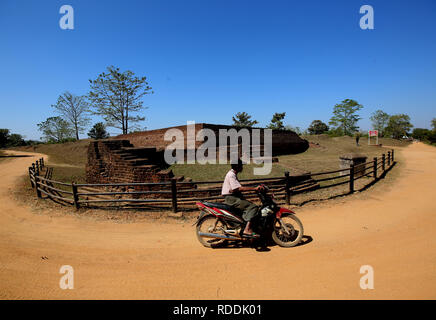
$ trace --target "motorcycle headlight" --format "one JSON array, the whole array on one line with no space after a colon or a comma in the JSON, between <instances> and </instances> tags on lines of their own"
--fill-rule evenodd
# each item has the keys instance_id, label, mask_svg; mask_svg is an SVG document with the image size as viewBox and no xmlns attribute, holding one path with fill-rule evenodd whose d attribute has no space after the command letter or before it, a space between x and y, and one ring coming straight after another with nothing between
<instances>
[{"instance_id":1,"label":"motorcycle headlight","mask_svg":"<svg viewBox=\"0 0 436 320\"><path fill-rule=\"evenodd\" d=\"M267 215L272 213L274 211L269 207L264 207L261 211L262 216L267 216Z\"/></svg>"}]
</instances>

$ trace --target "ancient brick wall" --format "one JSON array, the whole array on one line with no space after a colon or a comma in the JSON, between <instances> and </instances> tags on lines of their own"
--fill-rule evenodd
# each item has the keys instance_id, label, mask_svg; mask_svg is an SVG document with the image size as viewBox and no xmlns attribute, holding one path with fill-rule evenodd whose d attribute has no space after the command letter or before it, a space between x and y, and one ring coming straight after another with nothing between
<instances>
[{"instance_id":1,"label":"ancient brick wall","mask_svg":"<svg viewBox=\"0 0 436 320\"><path fill-rule=\"evenodd\" d=\"M163 150L173 141L165 141L164 138L166 132L170 129L178 129L183 133L184 139L184 149L186 150L189 142L197 148L203 144L202 140L193 142L188 141L187 130L187 125L179 126L154 130L132 133L115 137L112 139L127 139L136 147L154 147L158 150ZM303 152L307 150L309 146L308 141L300 138L295 132L291 131L277 130L273 130L272 135L272 149L273 155L286 154L295 154ZM210 129L215 132L218 141L220 129L228 130L234 128L239 129L231 126L200 123L195 125L195 133L197 134L202 129ZM257 147L263 150L263 132L261 132L260 139L260 145ZM251 140L251 130L253 129L248 128ZM228 143L230 145L230 138Z\"/></svg>"},{"instance_id":2,"label":"ancient brick wall","mask_svg":"<svg viewBox=\"0 0 436 320\"><path fill-rule=\"evenodd\" d=\"M188 198L193 197L197 198L216 195L220 195L220 187L215 191L194 192L190 189L197 189L196 185L190 178L178 177L174 177L172 172L164 162L164 150L157 150L153 147L136 147L127 140L114 139L93 141L89 144L88 151L88 161L86 167L86 177L88 183L104 184L113 183L138 183L143 182L147 183L168 182L174 178L178 181L188 182L183 184L178 184L177 188L179 192L186 190L180 197ZM102 191L121 191L125 192L146 191L167 191L167 193L161 194L156 193L146 194L131 193L130 198L171 198L170 185L159 185L145 186L121 186L113 187L109 186L101 187ZM118 199L125 196L118 195Z\"/></svg>"},{"instance_id":3,"label":"ancient brick wall","mask_svg":"<svg viewBox=\"0 0 436 320\"><path fill-rule=\"evenodd\" d=\"M88 162L86 166L86 175L88 183L114 183L137 182L156 182L169 181L173 176L171 170L166 170L162 152L158 152L155 148L136 148L127 140L100 140L91 142L88 148Z\"/></svg>"}]
</instances>

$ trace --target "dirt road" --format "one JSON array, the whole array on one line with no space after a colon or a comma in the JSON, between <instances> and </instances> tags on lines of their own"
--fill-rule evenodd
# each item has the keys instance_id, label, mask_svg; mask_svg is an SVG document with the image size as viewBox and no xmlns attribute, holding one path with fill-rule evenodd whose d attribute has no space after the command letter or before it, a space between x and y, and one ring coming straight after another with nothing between
<instances>
[{"instance_id":1,"label":"dirt road","mask_svg":"<svg viewBox=\"0 0 436 320\"><path fill-rule=\"evenodd\" d=\"M198 243L190 223L161 223L157 222L119 223L63 216L53 217L33 211L29 208L16 203L9 194L34 158L15 158L0 162L0 299L49 299L53 298L68 299L120 299L129 298L152 299L397 299L436 299L436 246L435 237L436 215L435 187L436 175L436 149L422 144L414 144L401 151L405 164L394 188L382 193L372 192L370 200L348 200L341 204L302 211L298 213L305 226L305 233L313 238L312 242L295 248L285 249L275 246L268 252L258 252L250 248L212 250L204 248ZM74 290L62 290L59 286L61 265L71 265L74 269ZM372 265L374 272L374 290L362 290L359 285L361 265Z\"/></svg>"}]
</instances>

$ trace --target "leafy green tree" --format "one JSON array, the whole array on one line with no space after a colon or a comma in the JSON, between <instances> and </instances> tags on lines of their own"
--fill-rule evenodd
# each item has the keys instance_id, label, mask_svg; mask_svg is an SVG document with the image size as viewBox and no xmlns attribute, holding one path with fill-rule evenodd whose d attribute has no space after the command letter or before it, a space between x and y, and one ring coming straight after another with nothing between
<instances>
[{"instance_id":1,"label":"leafy green tree","mask_svg":"<svg viewBox=\"0 0 436 320\"><path fill-rule=\"evenodd\" d=\"M389 115L383 111L381 110L377 110L371 115L370 119L372 123L373 129L378 130L379 134L379 136L383 136L384 131L388 123L389 119Z\"/></svg>"},{"instance_id":2,"label":"leafy green tree","mask_svg":"<svg viewBox=\"0 0 436 320\"><path fill-rule=\"evenodd\" d=\"M396 114L398 115L394 115L390 116L388 124L385 130L386 136L390 136L395 139L399 139L403 137L404 136L408 136L410 130L413 126L410 122L410 118L408 115L404 114Z\"/></svg>"},{"instance_id":3,"label":"leafy green tree","mask_svg":"<svg viewBox=\"0 0 436 320\"><path fill-rule=\"evenodd\" d=\"M95 124L88 133L88 136L91 138L96 140L101 139L105 139L109 137L109 134L108 134L104 125L102 122L99 122Z\"/></svg>"},{"instance_id":4,"label":"leafy green tree","mask_svg":"<svg viewBox=\"0 0 436 320\"><path fill-rule=\"evenodd\" d=\"M426 138L428 142L429 142L434 145L436 144L436 130L432 130L427 136Z\"/></svg>"},{"instance_id":5,"label":"leafy green tree","mask_svg":"<svg viewBox=\"0 0 436 320\"><path fill-rule=\"evenodd\" d=\"M421 128L415 128L412 133L412 137L415 139L422 140L426 140L429 135L432 131L427 129Z\"/></svg>"},{"instance_id":6,"label":"leafy green tree","mask_svg":"<svg viewBox=\"0 0 436 320\"><path fill-rule=\"evenodd\" d=\"M358 130L357 122L361 119L357 114L357 110L358 111L364 107L356 101L351 99L345 99L339 104L335 104L333 112L333 116L330 120L329 124L334 127L334 132L339 132L343 135L348 135L352 136L354 132Z\"/></svg>"},{"instance_id":7,"label":"leafy green tree","mask_svg":"<svg viewBox=\"0 0 436 320\"><path fill-rule=\"evenodd\" d=\"M74 138L74 134L75 134L74 130L68 122L58 116L59 117L50 117L46 119L47 120L37 124L38 130L42 132L43 136L44 137L40 138L47 142L61 142L68 139Z\"/></svg>"},{"instance_id":8,"label":"leafy green tree","mask_svg":"<svg viewBox=\"0 0 436 320\"><path fill-rule=\"evenodd\" d=\"M285 112L281 113L274 113L274 114L270 123L267 127L268 129L279 130L285 130L285 127L283 123L283 119L285 118L286 114Z\"/></svg>"},{"instance_id":9,"label":"leafy green tree","mask_svg":"<svg viewBox=\"0 0 436 320\"><path fill-rule=\"evenodd\" d=\"M23 146L27 144L22 135L13 133L12 132L11 134L9 129L0 129L0 147L10 147Z\"/></svg>"},{"instance_id":10,"label":"leafy green tree","mask_svg":"<svg viewBox=\"0 0 436 320\"><path fill-rule=\"evenodd\" d=\"M107 73L103 72L94 80L90 80L90 88L89 97L95 114L102 116L108 126L121 129L123 134L128 134L131 123L137 123L146 119L138 115L132 115L145 109L142 99L144 95L153 93L152 89L148 84L145 77L139 77L135 76L134 72L128 70L123 72L113 66L107 67Z\"/></svg>"},{"instance_id":11,"label":"leafy green tree","mask_svg":"<svg viewBox=\"0 0 436 320\"><path fill-rule=\"evenodd\" d=\"M308 128L308 130L309 134L313 135L318 134L322 134L328 131L329 129L329 127L325 123L320 120L314 120Z\"/></svg>"},{"instance_id":12,"label":"leafy green tree","mask_svg":"<svg viewBox=\"0 0 436 320\"><path fill-rule=\"evenodd\" d=\"M86 100L86 96L77 96L67 91L58 97L57 103L51 106L59 113L62 118L71 124L75 131L75 136L78 141L79 139L79 133L83 133L86 126L89 122L89 118L87 116L89 112L89 106Z\"/></svg>"},{"instance_id":13,"label":"leafy green tree","mask_svg":"<svg viewBox=\"0 0 436 320\"><path fill-rule=\"evenodd\" d=\"M433 118L431 124L434 132L435 130L436 132L436 118Z\"/></svg>"},{"instance_id":14,"label":"leafy green tree","mask_svg":"<svg viewBox=\"0 0 436 320\"><path fill-rule=\"evenodd\" d=\"M238 112L234 117L232 117L233 123L234 121L233 125L237 127L251 127L257 124L259 122L255 120L250 120L251 118L251 116L245 112Z\"/></svg>"},{"instance_id":15,"label":"leafy green tree","mask_svg":"<svg viewBox=\"0 0 436 320\"><path fill-rule=\"evenodd\" d=\"M22 135L18 134L10 134L8 138L7 145L9 147L23 146L27 144L26 143L24 140Z\"/></svg>"},{"instance_id":16,"label":"leafy green tree","mask_svg":"<svg viewBox=\"0 0 436 320\"><path fill-rule=\"evenodd\" d=\"M8 129L0 129L0 148L6 147L8 140L10 132L10 130Z\"/></svg>"}]
</instances>

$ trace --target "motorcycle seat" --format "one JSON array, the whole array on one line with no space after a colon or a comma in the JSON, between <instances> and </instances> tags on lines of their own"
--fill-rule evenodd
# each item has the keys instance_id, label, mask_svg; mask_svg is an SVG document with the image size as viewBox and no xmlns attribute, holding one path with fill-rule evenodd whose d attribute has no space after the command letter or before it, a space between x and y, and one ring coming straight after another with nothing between
<instances>
[{"instance_id":1,"label":"motorcycle seat","mask_svg":"<svg viewBox=\"0 0 436 320\"><path fill-rule=\"evenodd\" d=\"M229 211L236 214L242 214L241 210L238 209L226 204L222 203L216 203L203 201L202 203L207 206L225 210Z\"/></svg>"}]
</instances>

